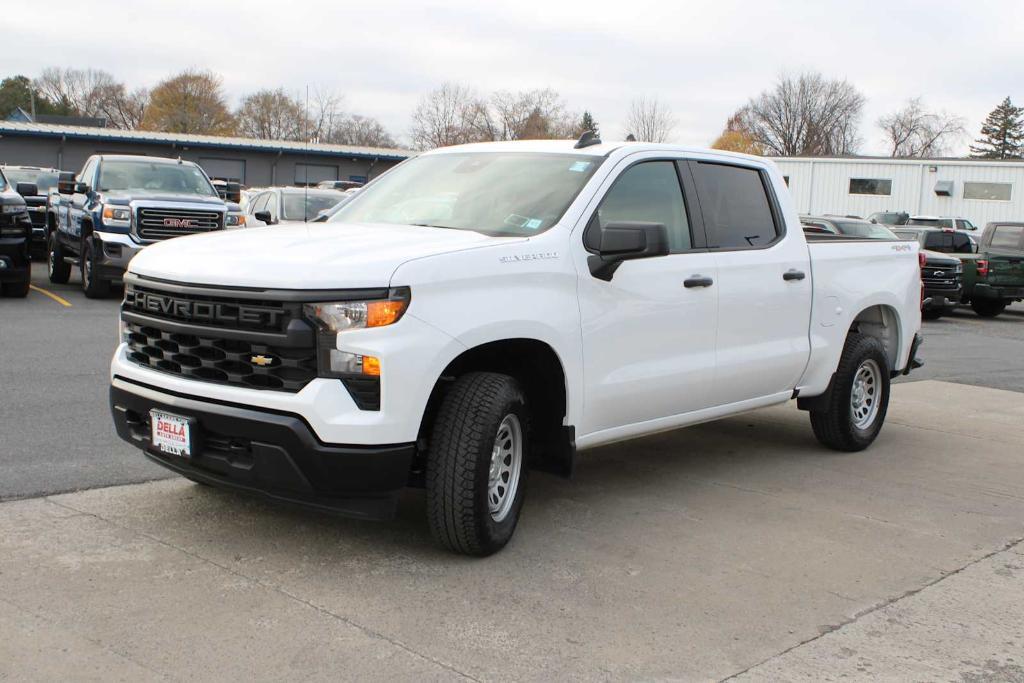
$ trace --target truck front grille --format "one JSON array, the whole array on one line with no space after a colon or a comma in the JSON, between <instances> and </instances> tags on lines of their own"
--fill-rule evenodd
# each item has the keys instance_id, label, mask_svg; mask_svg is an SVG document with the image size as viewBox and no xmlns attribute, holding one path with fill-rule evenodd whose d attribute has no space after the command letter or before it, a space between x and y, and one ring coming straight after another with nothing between
<instances>
[{"instance_id":1,"label":"truck front grille","mask_svg":"<svg viewBox=\"0 0 1024 683\"><path fill-rule=\"evenodd\" d=\"M203 381L251 388L297 392L317 376L317 355L314 329L301 316L301 303L235 297L227 290L224 296L175 291L126 283L122 317L127 327L128 357L132 362L158 371Z\"/></svg>"},{"instance_id":2,"label":"truck front grille","mask_svg":"<svg viewBox=\"0 0 1024 683\"><path fill-rule=\"evenodd\" d=\"M223 213L215 210L204 210L148 207L150 208L139 208L137 214L137 233L140 238L147 241L156 241L184 235L213 231L222 228Z\"/></svg>"},{"instance_id":3,"label":"truck front grille","mask_svg":"<svg viewBox=\"0 0 1024 683\"><path fill-rule=\"evenodd\" d=\"M133 362L159 371L209 382L219 383L258 389L272 389L296 393L317 375L316 353L314 348L289 348L240 340L162 330L157 327L128 322L128 356Z\"/></svg>"},{"instance_id":4,"label":"truck front grille","mask_svg":"<svg viewBox=\"0 0 1024 683\"><path fill-rule=\"evenodd\" d=\"M962 273L956 271L956 266L935 265L926 263L922 271L922 281L926 288L934 290L956 290L960 288L962 281Z\"/></svg>"}]
</instances>

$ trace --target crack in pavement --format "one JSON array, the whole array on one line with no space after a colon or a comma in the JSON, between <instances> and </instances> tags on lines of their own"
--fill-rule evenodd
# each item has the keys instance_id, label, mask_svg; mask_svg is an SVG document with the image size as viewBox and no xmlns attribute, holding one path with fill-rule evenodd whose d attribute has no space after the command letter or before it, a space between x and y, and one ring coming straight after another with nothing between
<instances>
[{"instance_id":1,"label":"crack in pavement","mask_svg":"<svg viewBox=\"0 0 1024 683\"><path fill-rule=\"evenodd\" d=\"M1024 536L1005 543L1000 547L984 555L917 588L906 591L901 594L871 606L836 624L830 626L825 630L815 636L808 638L757 662L720 680L722 682L733 680L769 662L828 635L836 632L856 622L862 618L896 603L913 596L949 578L957 575L965 570L998 554L1007 551L1017 552L1017 546L1024 542Z\"/></svg>"},{"instance_id":2,"label":"crack in pavement","mask_svg":"<svg viewBox=\"0 0 1024 683\"><path fill-rule=\"evenodd\" d=\"M169 679L168 675L149 666L143 662L135 659L128 654L119 651L101 641L84 634L75 634L79 637L86 641L115 656L138 666L150 672L163 679ZM62 625L44 615L16 603L7 598L0 596L1 601L26 614L28 614L48 624L62 628ZM4 677L0 674L0 680Z\"/></svg>"},{"instance_id":3,"label":"crack in pavement","mask_svg":"<svg viewBox=\"0 0 1024 683\"><path fill-rule=\"evenodd\" d=\"M293 601L313 609L322 614L358 630L371 638L381 640L413 656L442 668L467 680L480 683L480 679L428 654L419 651L403 642L314 603L283 588L245 574L237 570L141 530L124 525L87 510L81 510L70 505L56 501L46 497L45 501L61 508L92 517L104 523L125 531L137 534L154 542L220 569L254 584L275 592Z\"/></svg>"}]
</instances>

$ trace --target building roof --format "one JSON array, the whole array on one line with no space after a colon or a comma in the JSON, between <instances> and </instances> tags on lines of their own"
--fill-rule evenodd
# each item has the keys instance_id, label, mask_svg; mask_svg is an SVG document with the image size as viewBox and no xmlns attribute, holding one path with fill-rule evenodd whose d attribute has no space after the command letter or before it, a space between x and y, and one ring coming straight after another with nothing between
<instances>
[{"instance_id":1,"label":"building roof","mask_svg":"<svg viewBox=\"0 0 1024 683\"><path fill-rule=\"evenodd\" d=\"M152 131L136 131L68 125L57 125L11 121L0 121L0 136L15 136L93 140L99 142L112 142L165 144L180 148L226 149L239 151L284 152L322 156L403 160L414 153L408 150L327 144L317 144L292 141L268 140L234 137L168 133Z\"/></svg>"},{"instance_id":2,"label":"building roof","mask_svg":"<svg viewBox=\"0 0 1024 683\"><path fill-rule=\"evenodd\" d=\"M980 165L1024 166L1024 159L993 159L973 157L933 157L927 158L905 157L869 156L768 156L775 162L810 162L833 163L871 163L929 165L961 165L965 164Z\"/></svg>"}]
</instances>

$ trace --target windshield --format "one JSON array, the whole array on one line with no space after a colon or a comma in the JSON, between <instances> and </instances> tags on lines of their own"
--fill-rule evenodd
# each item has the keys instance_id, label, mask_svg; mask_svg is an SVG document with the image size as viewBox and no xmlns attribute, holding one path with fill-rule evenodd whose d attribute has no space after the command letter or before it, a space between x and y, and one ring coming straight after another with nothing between
<instances>
[{"instance_id":1,"label":"windshield","mask_svg":"<svg viewBox=\"0 0 1024 683\"><path fill-rule=\"evenodd\" d=\"M896 235L886 227L876 224L857 222L843 222L837 221L836 224L842 234L861 237L885 239L897 239Z\"/></svg>"},{"instance_id":2,"label":"windshield","mask_svg":"<svg viewBox=\"0 0 1024 683\"><path fill-rule=\"evenodd\" d=\"M898 238L903 240L918 241L922 241L918 232L914 231L901 231L897 230L893 232Z\"/></svg>"},{"instance_id":3,"label":"windshield","mask_svg":"<svg viewBox=\"0 0 1024 683\"><path fill-rule=\"evenodd\" d=\"M18 183L32 183L37 184L38 194L47 194L51 189L55 189L57 185L58 176L57 172L34 169L5 168L4 173L12 187L16 187Z\"/></svg>"},{"instance_id":4,"label":"windshield","mask_svg":"<svg viewBox=\"0 0 1024 683\"><path fill-rule=\"evenodd\" d=\"M603 159L592 156L536 153L478 152L474 153L447 153L417 157L397 167L368 186L331 218L328 222L356 222L430 226L475 231L493 235L533 235L548 229L558 221Z\"/></svg>"},{"instance_id":5,"label":"windshield","mask_svg":"<svg viewBox=\"0 0 1024 683\"><path fill-rule=\"evenodd\" d=\"M293 221L311 220L317 216L319 212L330 208L346 197L341 192L332 192L328 194L321 192L315 194L311 192L305 196L300 193L287 193L283 195L283 219ZM305 211L302 210L305 203Z\"/></svg>"},{"instance_id":6,"label":"windshield","mask_svg":"<svg viewBox=\"0 0 1024 683\"><path fill-rule=\"evenodd\" d=\"M100 192L115 191L143 191L172 194L190 194L202 196L217 196L216 190L199 167L189 164L177 164L139 160L103 160L101 166L98 187Z\"/></svg>"}]
</instances>

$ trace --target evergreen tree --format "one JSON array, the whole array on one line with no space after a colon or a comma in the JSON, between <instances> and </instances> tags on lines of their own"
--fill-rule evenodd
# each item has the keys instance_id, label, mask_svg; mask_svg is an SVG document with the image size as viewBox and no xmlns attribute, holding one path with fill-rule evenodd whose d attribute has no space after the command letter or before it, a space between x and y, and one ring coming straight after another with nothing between
<instances>
[{"instance_id":1,"label":"evergreen tree","mask_svg":"<svg viewBox=\"0 0 1024 683\"><path fill-rule=\"evenodd\" d=\"M584 111L579 124L580 134L587 131L592 131L595 135L599 137L599 130L598 125L589 111Z\"/></svg>"},{"instance_id":2,"label":"evergreen tree","mask_svg":"<svg viewBox=\"0 0 1024 683\"><path fill-rule=\"evenodd\" d=\"M58 111L51 101L40 93L33 92L34 88L30 79L22 75L16 75L2 79L0 83L0 120L6 119L19 107L28 113L32 113L32 103L34 94L36 114L43 114L64 113Z\"/></svg>"},{"instance_id":3,"label":"evergreen tree","mask_svg":"<svg viewBox=\"0 0 1024 683\"><path fill-rule=\"evenodd\" d=\"M970 149L973 157L996 159L1021 158L1024 147L1024 108L1014 106L1008 96L1004 101L989 114L981 129L982 137L976 140L977 145L971 145Z\"/></svg>"}]
</instances>

